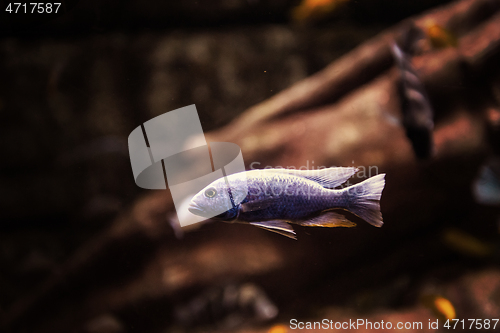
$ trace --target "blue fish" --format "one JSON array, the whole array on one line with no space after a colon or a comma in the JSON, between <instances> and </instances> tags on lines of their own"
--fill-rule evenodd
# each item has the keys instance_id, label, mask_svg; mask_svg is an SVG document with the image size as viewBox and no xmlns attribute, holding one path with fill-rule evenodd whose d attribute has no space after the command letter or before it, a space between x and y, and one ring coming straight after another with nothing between
<instances>
[{"instance_id":1,"label":"blue fish","mask_svg":"<svg viewBox=\"0 0 500 333\"><path fill-rule=\"evenodd\" d=\"M380 211L380 199L385 183L385 174L376 175L360 183L346 187L337 189L359 170L353 167L336 167L332 168L313 170L270 169L247 171L233 174L216 180L195 195L189 204L189 211L196 215L226 222L250 224L291 238L296 239L295 232L289 223L305 226L334 227L351 227L356 225L344 216L331 210L346 210L356 215L374 226L379 227L383 225L382 215Z\"/></svg>"},{"instance_id":2,"label":"blue fish","mask_svg":"<svg viewBox=\"0 0 500 333\"><path fill-rule=\"evenodd\" d=\"M473 184L473 193L477 202L481 204L488 205L500 205L500 158L496 157L497 158L492 158L481 167L479 174Z\"/></svg>"}]
</instances>

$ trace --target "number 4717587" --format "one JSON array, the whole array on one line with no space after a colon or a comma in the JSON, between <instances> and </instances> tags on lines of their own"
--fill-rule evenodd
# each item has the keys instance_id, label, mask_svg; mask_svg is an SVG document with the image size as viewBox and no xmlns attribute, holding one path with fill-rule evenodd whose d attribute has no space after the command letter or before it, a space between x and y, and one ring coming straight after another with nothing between
<instances>
[{"instance_id":1,"label":"number 4717587","mask_svg":"<svg viewBox=\"0 0 500 333\"><path fill-rule=\"evenodd\" d=\"M49 14L53 13L57 13L62 3L9 3L5 11L11 13L45 13Z\"/></svg>"},{"instance_id":2,"label":"number 4717587","mask_svg":"<svg viewBox=\"0 0 500 333\"><path fill-rule=\"evenodd\" d=\"M448 329L460 328L465 329L468 325L468 329L495 329L500 319L468 319L466 322L465 319L460 320L458 319L452 319L451 321L447 320L443 326Z\"/></svg>"}]
</instances>

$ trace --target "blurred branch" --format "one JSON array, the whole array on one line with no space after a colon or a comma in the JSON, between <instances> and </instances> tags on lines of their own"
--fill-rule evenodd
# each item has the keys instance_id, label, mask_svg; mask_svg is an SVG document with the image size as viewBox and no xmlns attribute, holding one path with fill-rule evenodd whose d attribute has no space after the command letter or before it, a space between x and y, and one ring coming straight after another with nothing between
<instances>
[{"instance_id":1,"label":"blurred branch","mask_svg":"<svg viewBox=\"0 0 500 333\"><path fill-rule=\"evenodd\" d=\"M376 78L392 66L393 60L390 51L390 43L399 38L403 28L409 23L405 21L397 26L365 43L342 57L320 72L300 82L269 99L251 108L243 115L233 122L233 126L229 126L223 129L221 136L227 136L231 138L239 133L244 133L248 129L257 127L262 122L294 113L303 112L316 107L333 103L348 95L352 91L371 81ZM494 47L496 32L491 36L481 29L473 30L479 25L487 21L494 29L495 20L490 18L498 11L500 5L496 2L489 0L469 0L459 2L430 12L424 15L407 21L414 21L416 25L425 30L425 21L432 20L443 26L450 26L453 32L460 36L472 33L474 37L465 38L465 42L480 35L485 44L477 45L469 51L469 59L473 54L480 57L482 49ZM445 64L448 60L445 56L441 58L432 52L429 57L436 58ZM454 57L459 58L460 54L459 50L455 50ZM426 74L433 77L434 72ZM469 49L469 45L460 48Z\"/></svg>"}]
</instances>

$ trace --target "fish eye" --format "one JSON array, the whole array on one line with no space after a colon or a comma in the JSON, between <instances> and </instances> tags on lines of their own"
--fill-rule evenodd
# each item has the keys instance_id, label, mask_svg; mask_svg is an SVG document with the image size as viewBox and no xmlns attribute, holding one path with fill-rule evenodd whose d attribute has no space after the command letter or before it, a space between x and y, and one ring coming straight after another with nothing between
<instances>
[{"instance_id":1,"label":"fish eye","mask_svg":"<svg viewBox=\"0 0 500 333\"><path fill-rule=\"evenodd\" d=\"M217 194L217 192L215 188L211 187L206 190L205 191L205 196L208 198L212 198L216 196Z\"/></svg>"}]
</instances>

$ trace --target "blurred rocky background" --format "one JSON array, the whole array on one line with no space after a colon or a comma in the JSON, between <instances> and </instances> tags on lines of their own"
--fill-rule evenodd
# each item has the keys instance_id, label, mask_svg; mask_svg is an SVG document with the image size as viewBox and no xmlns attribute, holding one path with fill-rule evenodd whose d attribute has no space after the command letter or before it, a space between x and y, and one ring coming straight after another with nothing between
<instances>
[{"instance_id":1,"label":"blurred rocky background","mask_svg":"<svg viewBox=\"0 0 500 333\"><path fill-rule=\"evenodd\" d=\"M0 330L8 332L288 332L290 318L302 321L366 319L373 321L422 322L424 332L429 321L440 320L440 329L447 318L499 320L500 312L500 156L500 2L496 0L468 0L456 1L350 0L93 1L62 1L61 12L53 17L21 15L5 11L9 3L1 0L0 33L0 256ZM169 192L140 190L133 181L126 138L135 127L160 114L195 103L209 140L238 143L247 165L295 167L308 166L361 166L387 173L387 185L381 202L385 225L379 230L359 220L356 229L297 228L298 242L250 226L208 223L177 238L169 222L174 211ZM400 88L403 70L397 66L390 46L396 43L403 45L410 25L421 33L405 59L417 77L432 108L431 148L427 158L419 158L414 147L420 143L408 134L408 115L417 112Z\"/></svg>"}]
</instances>

